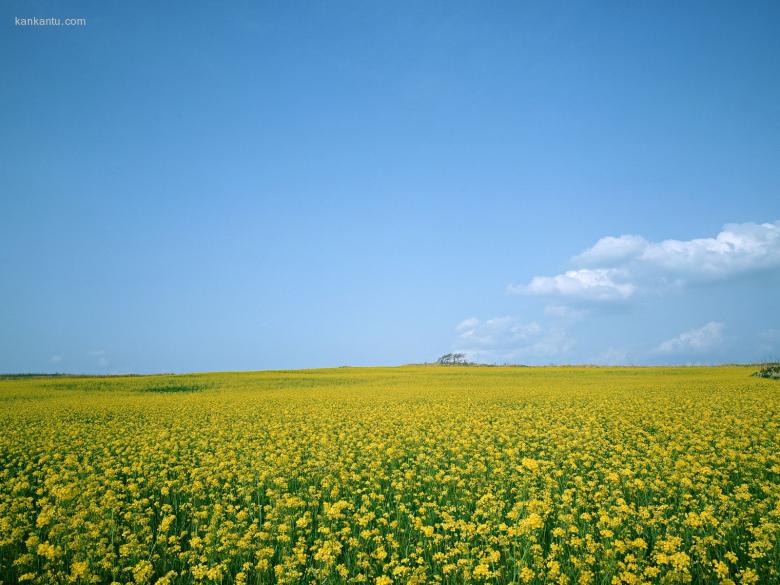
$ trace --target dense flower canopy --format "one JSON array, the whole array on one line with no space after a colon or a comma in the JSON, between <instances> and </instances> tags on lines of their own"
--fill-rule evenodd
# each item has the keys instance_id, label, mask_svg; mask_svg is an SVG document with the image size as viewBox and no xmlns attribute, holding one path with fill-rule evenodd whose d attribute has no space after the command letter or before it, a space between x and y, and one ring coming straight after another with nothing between
<instances>
[{"instance_id":1,"label":"dense flower canopy","mask_svg":"<svg viewBox=\"0 0 780 585\"><path fill-rule=\"evenodd\" d=\"M747 368L509 368L409 367L130 378L37 378L0 380L0 580L5 583L315 583L578 583L686 583L778 583L780 515L780 389L776 382L750 376Z\"/></svg>"}]
</instances>

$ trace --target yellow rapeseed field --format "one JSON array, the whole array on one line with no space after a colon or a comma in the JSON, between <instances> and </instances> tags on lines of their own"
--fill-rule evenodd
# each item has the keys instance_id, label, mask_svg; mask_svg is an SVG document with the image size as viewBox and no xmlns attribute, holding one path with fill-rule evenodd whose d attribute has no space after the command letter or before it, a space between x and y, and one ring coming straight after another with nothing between
<instances>
[{"instance_id":1,"label":"yellow rapeseed field","mask_svg":"<svg viewBox=\"0 0 780 585\"><path fill-rule=\"evenodd\" d=\"M11 378L0 380L0 582L5 583L130 583L134 584L229 583L488 583L625 584L662 583L755 584L780 583L780 382L750 377L750 368L573 368L403 367L113 378Z\"/></svg>"}]
</instances>

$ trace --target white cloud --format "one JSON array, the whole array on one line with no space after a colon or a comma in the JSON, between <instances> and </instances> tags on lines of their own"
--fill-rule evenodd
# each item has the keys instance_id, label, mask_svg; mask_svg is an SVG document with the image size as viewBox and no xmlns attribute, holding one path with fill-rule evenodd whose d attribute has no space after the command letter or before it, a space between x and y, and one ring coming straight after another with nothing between
<instances>
[{"instance_id":1,"label":"white cloud","mask_svg":"<svg viewBox=\"0 0 780 585\"><path fill-rule=\"evenodd\" d=\"M461 332L476 328L479 324L479 320L476 318L469 318L464 320L456 327L456 331Z\"/></svg>"},{"instance_id":2,"label":"white cloud","mask_svg":"<svg viewBox=\"0 0 780 585\"><path fill-rule=\"evenodd\" d=\"M772 223L758 224L749 223L741 224L727 224L715 238L703 238L686 241L668 240L648 245L639 259L656 266L660 269L683 274L715 278L727 278L741 273L780 267L780 221Z\"/></svg>"},{"instance_id":3,"label":"white cloud","mask_svg":"<svg viewBox=\"0 0 780 585\"><path fill-rule=\"evenodd\" d=\"M666 240L654 243L638 235L609 236L602 239L572 259L577 268L554 276L536 276L526 285L511 285L508 290L518 293L600 301L614 301L625 300L639 292L662 291L672 286L684 286L690 282L708 282L732 279L748 273L780 269L780 220L773 223L756 223L727 224L715 237L686 240Z\"/></svg>"},{"instance_id":4,"label":"white cloud","mask_svg":"<svg viewBox=\"0 0 780 585\"><path fill-rule=\"evenodd\" d=\"M661 343L656 349L657 352L666 354L677 353L686 353L695 352L699 353L711 350L717 347L721 344L723 337L724 323L712 321L703 326L684 332L677 336Z\"/></svg>"},{"instance_id":5,"label":"white cloud","mask_svg":"<svg viewBox=\"0 0 780 585\"><path fill-rule=\"evenodd\" d=\"M540 327L537 323L533 322L526 324L519 322L515 317L505 316L481 322L475 318L467 319L460 323L456 329L459 333L459 340L467 340L471 344L487 346L510 345L524 341L539 333Z\"/></svg>"},{"instance_id":6,"label":"white cloud","mask_svg":"<svg viewBox=\"0 0 780 585\"><path fill-rule=\"evenodd\" d=\"M50 358L50 362L54 364L58 364L58 363L62 362L63 358L61 355L54 355Z\"/></svg>"},{"instance_id":7,"label":"white cloud","mask_svg":"<svg viewBox=\"0 0 780 585\"><path fill-rule=\"evenodd\" d=\"M636 290L636 285L626 281L626 275L620 270L612 268L587 269L573 270L552 277L540 276L534 277L528 285L510 285L509 290L516 293L538 295L573 297L601 301L626 299L633 295Z\"/></svg>"},{"instance_id":8,"label":"white cloud","mask_svg":"<svg viewBox=\"0 0 780 585\"><path fill-rule=\"evenodd\" d=\"M632 235L622 235L618 237L609 236L600 239L595 245L573 258L574 263L580 266L608 266L622 263L628 259L634 258L641 254L650 243L640 236Z\"/></svg>"},{"instance_id":9,"label":"white cloud","mask_svg":"<svg viewBox=\"0 0 780 585\"><path fill-rule=\"evenodd\" d=\"M469 360L486 363L522 363L529 362L538 363L548 361L564 354L570 350L574 342L562 328L545 329L536 322L525 323L513 316L504 316L483 321L473 318L461 322L455 329L459 334L456 340L455 350L465 354Z\"/></svg>"}]
</instances>

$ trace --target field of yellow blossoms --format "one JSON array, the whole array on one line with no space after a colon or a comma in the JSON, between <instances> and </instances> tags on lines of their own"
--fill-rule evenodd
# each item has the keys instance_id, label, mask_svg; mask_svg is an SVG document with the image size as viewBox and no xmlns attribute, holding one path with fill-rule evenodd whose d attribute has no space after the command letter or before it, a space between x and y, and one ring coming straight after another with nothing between
<instances>
[{"instance_id":1,"label":"field of yellow blossoms","mask_svg":"<svg viewBox=\"0 0 780 585\"><path fill-rule=\"evenodd\" d=\"M425 366L114 378L0 378L0 581L4 584L98 583L145 584L367 583L373 585L424 583L635 584L661 583L754 584L780 583L780 383L750 376L751 368L515 368Z\"/></svg>"}]
</instances>

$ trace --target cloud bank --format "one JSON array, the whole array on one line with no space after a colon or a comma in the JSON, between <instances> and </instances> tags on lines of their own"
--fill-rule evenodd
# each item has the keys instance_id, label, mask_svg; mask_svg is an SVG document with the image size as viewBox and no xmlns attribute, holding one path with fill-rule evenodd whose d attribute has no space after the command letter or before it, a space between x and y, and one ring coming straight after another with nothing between
<instances>
[{"instance_id":1,"label":"cloud bank","mask_svg":"<svg viewBox=\"0 0 780 585\"><path fill-rule=\"evenodd\" d=\"M602 364L651 363L704 363L727 359L741 361L755 360L759 356L776 356L780 350L780 329L777 321L775 284L780 273L780 220L767 223L729 223L712 237L654 241L637 234L604 237L570 259L570 269L557 274L533 276L527 283L508 286L509 293L546 299L543 311L532 303L523 306L523 317L507 316L484 320L473 317L459 323L453 348L473 360L488 363L598 363ZM706 290L711 284L741 281L739 285ZM701 326L688 329L691 318L700 319ZM685 318L689 325L676 326L673 320ZM726 337L726 321L731 333Z\"/></svg>"},{"instance_id":2,"label":"cloud bank","mask_svg":"<svg viewBox=\"0 0 780 585\"><path fill-rule=\"evenodd\" d=\"M645 292L659 292L697 282L713 282L729 280L749 274L780 268L780 220L770 223L753 223L727 224L715 237L686 240L670 239L655 243L637 235L608 236L600 239L595 244L571 259L576 268L554 276L535 276L525 285L509 285L509 291L517 294L538 295L564 299L603 302L623 301Z\"/></svg>"},{"instance_id":3,"label":"cloud bank","mask_svg":"<svg viewBox=\"0 0 780 585\"><path fill-rule=\"evenodd\" d=\"M636 287L633 283L626 281L626 274L619 269L607 268L572 270L552 277L540 276L534 277L529 284L524 286L510 285L510 292L523 293L538 295L557 295L565 297L574 297L591 300L604 301L627 299L635 293Z\"/></svg>"}]
</instances>

